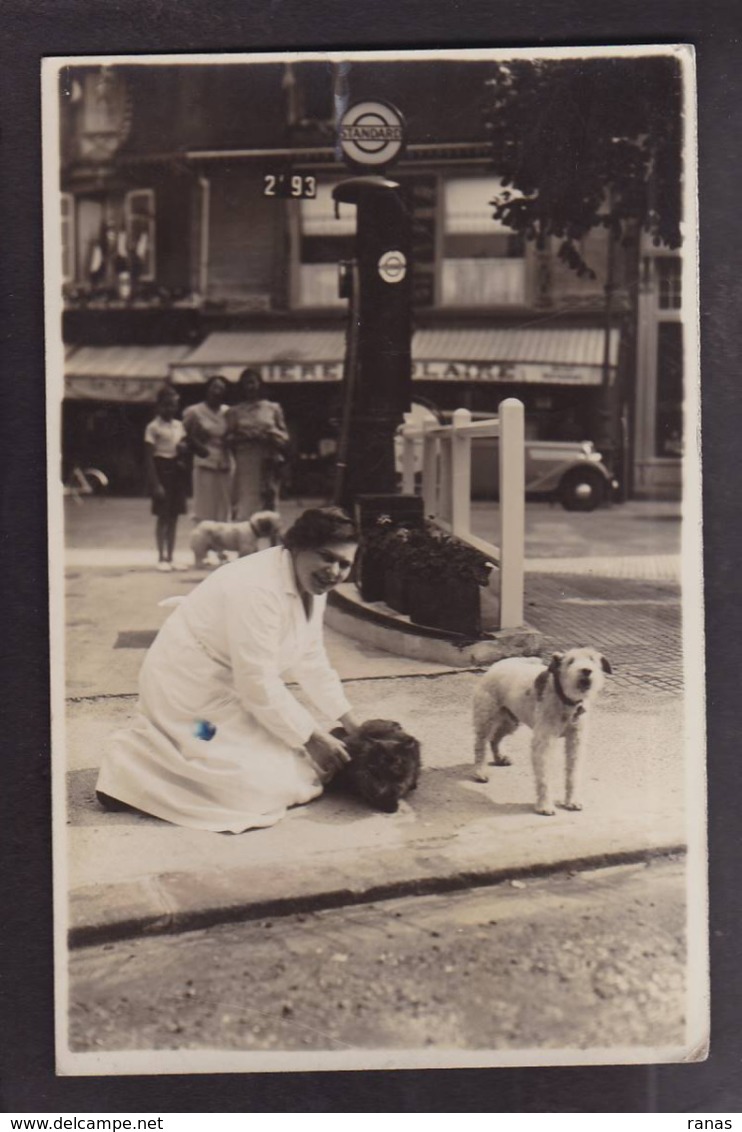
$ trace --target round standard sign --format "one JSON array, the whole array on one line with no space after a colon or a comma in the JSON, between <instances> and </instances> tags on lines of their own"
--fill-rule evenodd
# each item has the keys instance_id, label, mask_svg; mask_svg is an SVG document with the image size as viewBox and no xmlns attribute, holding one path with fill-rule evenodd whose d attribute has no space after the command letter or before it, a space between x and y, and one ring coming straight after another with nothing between
<instances>
[{"instance_id":1,"label":"round standard sign","mask_svg":"<svg viewBox=\"0 0 742 1132\"><path fill-rule=\"evenodd\" d=\"M351 164L378 168L390 164L398 155L404 143L404 125L400 113L390 104L379 101L363 101L350 106L341 119L338 128L339 143L345 157Z\"/></svg>"},{"instance_id":2,"label":"round standard sign","mask_svg":"<svg viewBox=\"0 0 742 1132\"><path fill-rule=\"evenodd\" d=\"M407 269L407 261L403 252L399 250L390 250L382 254L378 262L378 268L381 278L388 283L400 283L405 277Z\"/></svg>"}]
</instances>

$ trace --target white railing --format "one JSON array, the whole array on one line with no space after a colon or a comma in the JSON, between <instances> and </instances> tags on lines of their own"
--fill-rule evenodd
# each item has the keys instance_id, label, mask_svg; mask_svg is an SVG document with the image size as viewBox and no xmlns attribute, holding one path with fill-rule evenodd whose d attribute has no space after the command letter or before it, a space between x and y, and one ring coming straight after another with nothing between
<instances>
[{"instance_id":1,"label":"white railing","mask_svg":"<svg viewBox=\"0 0 742 1132\"><path fill-rule=\"evenodd\" d=\"M499 405L499 417L473 423L468 409L455 410L451 426L442 426L433 421L426 421L420 426L408 424L401 427L403 492L413 494L415 490L416 451L422 443L422 494L426 516L431 517L443 528L490 557L498 567L500 610L500 629L515 628L523 624L524 614L525 457L524 436L524 406L518 399L508 398ZM479 538L471 532L471 442L474 437L498 438L500 521L499 545Z\"/></svg>"}]
</instances>

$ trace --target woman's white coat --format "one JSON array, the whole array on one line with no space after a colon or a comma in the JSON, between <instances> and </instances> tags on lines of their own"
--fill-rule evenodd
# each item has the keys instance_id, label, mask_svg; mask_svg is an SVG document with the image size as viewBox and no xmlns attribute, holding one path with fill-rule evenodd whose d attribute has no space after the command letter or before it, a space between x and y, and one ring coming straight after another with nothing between
<instances>
[{"instance_id":1,"label":"woman's white coat","mask_svg":"<svg viewBox=\"0 0 742 1132\"><path fill-rule=\"evenodd\" d=\"M296 682L320 713L334 721L351 709L338 677L327 660L321 631L326 597L315 597L308 617L297 586L289 551L278 546L220 567L189 594L167 620L147 654L140 672L138 714L132 726L115 734L102 764L97 789L144 811L180 825L207 830L236 832L277 823L288 807L309 801L323 791L318 775L303 746L318 723L286 686L287 680Z\"/></svg>"}]
</instances>

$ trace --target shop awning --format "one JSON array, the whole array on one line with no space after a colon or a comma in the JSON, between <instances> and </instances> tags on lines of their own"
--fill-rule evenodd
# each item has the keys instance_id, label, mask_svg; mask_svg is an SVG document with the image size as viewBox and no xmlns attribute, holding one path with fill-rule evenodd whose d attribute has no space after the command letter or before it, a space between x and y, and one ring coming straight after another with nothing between
<instances>
[{"instance_id":1,"label":"shop awning","mask_svg":"<svg viewBox=\"0 0 742 1132\"><path fill-rule=\"evenodd\" d=\"M138 345L82 346L75 349L64 360L64 396L68 399L100 400L131 403L153 401L158 387L171 375L172 366L189 353L191 348L187 345L142 346Z\"/></svg>"},{"instance_id":2,"label":"shop awning","mask_svg":"<svg viewBox=\"0 0 742 1132\"><path fill-rule=\"evenodd\" d=\"M545 384L600 385L603 375L605 332L600 328L584 328L527 327L523 328L500 328L424 329L416 332L413 341L413 377L417 380L479 381L484 382L517 382ZM609 363L612 368L617 365L620 331L614 328L610 334Z\"/></svg>"},{"instance_id":3,"label":"shop awning","mask_svg":"<svg viewBox=\"0 0 742 1132\"><path fill-rule=\"evenodd\" d=\"M470 381L502 383L509 382L573 385L600 385L603 379L605 335L601 328L526 328L434 328L415 331L412 342L413 376L414 380ZM345 330L215 332L183 360L170 368L175 383L200 383L216 372L231 381L236 381L245 366L255 366L268 383L341 381L345 348ZM613 329L610 336L609 363L612 368L617 365L620 331Z\"/></svg>"},{"instance_id":4,"label":"shop awning","mask_svg":"<svg viewBox=\"0 0 742 1132\"><path fill-rule=\"evenodd\" d=\"M236 383L244 367L252 366L259 370L266 382L320 382L341 380L345 350L345 330L286 330L281 331L214 332L182 362L173 368L173 378L176 383L185 384L202 382L215 372Z\"/></svg>"}]
</instances>

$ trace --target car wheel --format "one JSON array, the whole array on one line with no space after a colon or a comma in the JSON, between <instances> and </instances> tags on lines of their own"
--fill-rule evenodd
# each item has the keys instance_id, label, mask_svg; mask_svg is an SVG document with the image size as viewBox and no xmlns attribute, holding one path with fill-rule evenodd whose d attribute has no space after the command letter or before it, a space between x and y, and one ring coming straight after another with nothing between
<instances>
[{"instance_id":1,"label":"car wheel","mask_svg":"<svg viewBox=\"0 0 742 1132\"><path fill-rule=\"evenodd\" d=\"M576 469L564 476L559 489L559 499L566 511L583 511L588 512L598 508L605 499L606 489L605 481L595 471Z\"/></svg>"}]
</instances>

